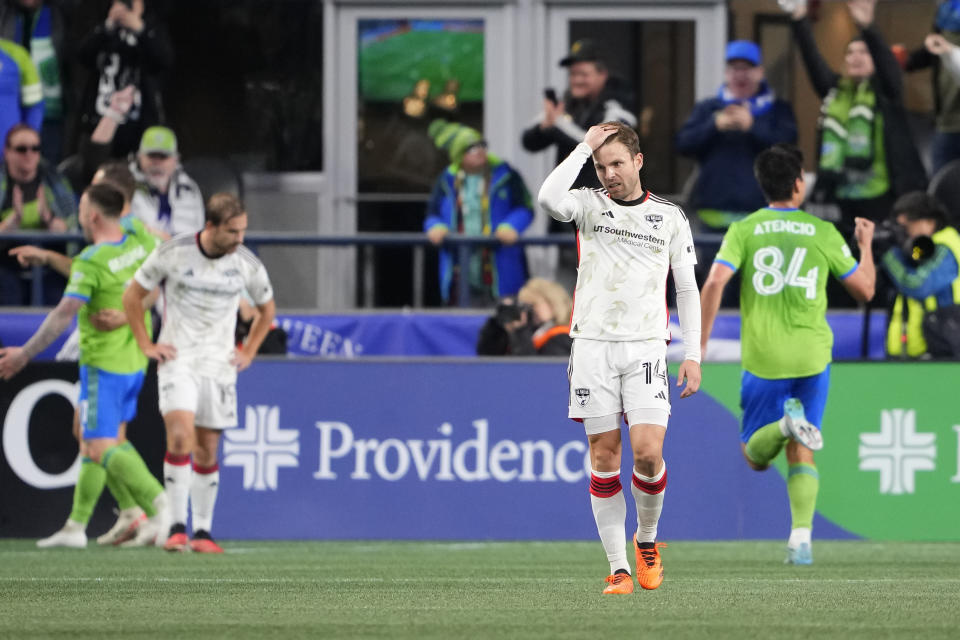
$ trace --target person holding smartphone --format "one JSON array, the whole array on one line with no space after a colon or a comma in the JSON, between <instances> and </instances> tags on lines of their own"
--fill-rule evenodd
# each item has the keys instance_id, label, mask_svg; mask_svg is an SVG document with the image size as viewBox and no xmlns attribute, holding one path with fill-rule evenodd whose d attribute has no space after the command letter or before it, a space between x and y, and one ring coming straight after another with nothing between
<instances>
[{"instance_id":1,"label":"person holding smartphone","mask_svg":"<svg viewBox=\"0 0 960 640\"><path fill-rule=\"evenodd\" d=\"M621 80L610 72L608 55L595 40L581 39L573 43L569 53L559 64L568 70L568 86L560 99L553 87L544 90L543 110L522 133L522 145L527 151L536 152L555 146L555 166L560 164L582 140L589 127L605 122L618 121L634 129L637 124L636 115L624 106L629 94ZM577 256L575 246L560 247L555 277L566 289L572 290L576 281ZM593 169L588 163L582 168L571 187L576 188L582 187L597 188L601 186ZM553 233L573 231L572 225L550 218L547 231Z\"/></svg>"}]
</instances>

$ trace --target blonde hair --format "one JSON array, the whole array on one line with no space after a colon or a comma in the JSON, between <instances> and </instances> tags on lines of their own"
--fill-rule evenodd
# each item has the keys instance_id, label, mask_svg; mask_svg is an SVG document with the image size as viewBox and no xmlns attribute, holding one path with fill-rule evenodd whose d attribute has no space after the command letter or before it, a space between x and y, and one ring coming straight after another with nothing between
<instances>
[{"instance_id":1,"label":"blonde hair","mask_svg":"<svg viewBox=\"0 0 960 640\"><path fill-rule=\"evenodd\" d=\"M518 301L525 304L534 304L537 296L547 301L553 312L553 321L560 326L569 324L572 311L572 301L565 289L560 284L541 278L531 278L520 290L517 297Z\"/></svg>"}]
</instances>

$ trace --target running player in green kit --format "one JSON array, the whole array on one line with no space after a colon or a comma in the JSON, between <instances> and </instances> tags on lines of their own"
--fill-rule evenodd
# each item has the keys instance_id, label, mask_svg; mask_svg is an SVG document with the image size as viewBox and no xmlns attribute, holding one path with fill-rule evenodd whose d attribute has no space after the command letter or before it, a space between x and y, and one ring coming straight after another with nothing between
<instances>
[{"instance_id":1,"label":"running player in green kit","mask_svg":"<svg viewBox=\"0 0 960 640\"><path fill-rule=\"evenodd\" d=\"M784 447L789 467L787 486L792 518L786 563L812 564L811 531L819 483L813 452L823 446L820 430L829 387L829 367L832 357L833 336L826 320L826 288L828 273L835 275L854 298L864 303L874 296L876 274L871 248L874 226L868 219L856 218L855 235L860 253L859 264L834 226L799 209L805 194L801 152L791 145L777 145L760 153L754 164L755 175L770 205L729 227L702 291L702 350L704 354L724 288L736 271L742 271L740 295L742 362L741 406L743 413L740 444L747 462L754 470L765 470Z\"/></svg>"},{"instance_id":2,"label":"running player in green kit","mask_svg":"<svg viewBox=\"0 0 960 640\"><path fill-rule=\"evenodd\" d=\"M90 316L103 309L122 309L121 297L128 281L153 248L144 245L148 236L127 234L119 219L125 205L123 195L108 184L97 184L86 188L80 201L79 219L85 235L93 244L73 260L70 278L62 299L25 346L0 349L0 379L10 379L67 328L76 314L80 333L80 418L83 440L81 448L83 459L74 499L74 507L64 528L56 534L58 546L86 547L85 527L108 476L125 486L149 518L144 527L154 534L167 528L167 500L162 487L140 458L117 440L118 428L135 416L137 400L147 364L127 325L110 331L97 331L90 322Z\"/></svg>"}]
</instances>

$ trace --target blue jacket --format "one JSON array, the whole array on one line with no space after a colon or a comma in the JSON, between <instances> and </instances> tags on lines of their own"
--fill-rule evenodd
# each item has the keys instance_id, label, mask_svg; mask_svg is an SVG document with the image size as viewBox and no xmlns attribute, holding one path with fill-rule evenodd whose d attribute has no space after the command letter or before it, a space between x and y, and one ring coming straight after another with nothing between
<instances>
[{"instance_id":1,"label":"blue jacket","mask_svg":"<svg viewBox=\"0 0 960 640\"><path fill-rule=\"evenodd\" d=\"M530 195L520 175L509 164L488 153L490 173L489 202L490 229L495 230L502 225L510 226L519 233L523 233L531 223L533 216ZM440 224L455 232L458 228L460 215L456 190L457 175L460 169L458 164L451 164L438 178L431 194L424 223L424 232ZM497 298L517 293L527 279L526 261L523 246L499 246L494 252L492 295ZM442 246L439 252L439 272L441 296L445 303L449 302L453 271L456 261L456 252Z\"/></svg>"},{"instance_id":2,"label":"blue jacket","mask_svg":"<svg viewBox=\"0 0 960 640\"><path fill-rule=\"evenodd\" d=\"M753 169L754 160L761 151L777 143L795 143L797 138L797 125L790 103L776 99L767 111L755 117L751 131L718 131L714 124L715 113L724 108L723 100L715 97L698 102L690 116L677 135L676 146L680 154L695 157L699 164L699 173L688 210L703 209L714 209L731 212L752 212L766 206L767 202L754 176Z\"/></svg>"}]
</instances>

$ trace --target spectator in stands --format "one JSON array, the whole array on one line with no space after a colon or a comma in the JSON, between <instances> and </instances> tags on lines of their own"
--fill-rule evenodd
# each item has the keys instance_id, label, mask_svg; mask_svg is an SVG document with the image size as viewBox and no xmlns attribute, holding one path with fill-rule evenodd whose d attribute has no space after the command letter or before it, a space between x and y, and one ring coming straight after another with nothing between
<instances>
[{"instance_id":1,"label":"spectator in stands","mask_svg":"<svg viewBox=\"0 0 960 640\"><path fill-rule=\"evenodd\" d=\"M698 102L690 116L677 135L677 149L680 153L697 158L700 172L686 208L695 210L701 222L714 230L723 231L732 223L765 206L766 201L753 173L753 161L761 151L777 143L795 143L797 136L796 120L790 104L776 97L764 78L760 48L753 42L742 40L728 43L726 50L725 82L716 96ZM699 261L709 265L713 258Z\"/></svg>"},{"instance_id":2,"label":"spectator in stands","mask_svg":"<svg viewBox=\"0 0 960 640\"><path fill-rule=\"evenodd\" d=\"M939 57L940 63L945 70L951 75L954 82L960 83L960 45L955 44L939 33L931 33L925 39L924 50ZM941 160L939 166L934 165L934 172L951 160L960 157L959 153L945 161ZM944 100L943 93L939 99ZM960 138L960 134L956 134L956 138ZM960 91L956 94L960 97Z\"/></svg>"},{"instance_id":3,"label":"spectator in stands","mask_svg":"<svg viewBox=\"0 0 960 640\"><path fill-rule=\"evenodd\" d=\"M477 344L477 355L524 355L568 356L573 342L569 335L572 304L570 297L560 284L541 278L531 278L520 290L515 299L506 297L498 304L495 314L488 319L481 329Z\"/></svg>"},{"instance_id":4,"label":"spectator in stands","mask_svg":"<svg viewBox=\"0 0 960 640\"><path fill-rule=\"evenodd\" d=\"M132 213L153 231L166 238L182 233L200 231L204 225L204 202L198 185L183 169L179 161L177 139L173 131L165 127L155 126L147 129L143 134L136 160L129 166L139 184L132 203Z\"/></svg>"},{"instance_id":5,"label":"spectator in stands","mask_svg":"<svg viewBox=\"0 0 960 640\"><path fill-rule=\"evenodd\" d=\"M70 86L66 74L67 67L66 62L72 59L65 33L65 20L63 3L47 0L4 0L0 6L0 38L8 39L22 46L29 54L37 68L42 89L43 105L42 129L38 128L42 133L43 158L54 164L59 163L62 156L64 123L67 112L66 100L70 92L63 89Z\"/></svg>"},{"instance_id":6,"label":"spectator in stands","mask_svg":"<svg viewBox=\"0 0 960 640\"><path fill-rule=\"evenodd\" d=\"M487 151L487 144L479 132L466 126L437 119L430 124L429 133L437 146L447 150L452 162L437 180L428 203L424 229L430 241L440 248L439 272L441 297L444 303L457 304L460 286L468 286L472 306L488 306L501 297L515 295L527 278L526 258L522 247L515 245L517 238L531 223L533 214L530 195L519 173L503 160ZM481 247L472 251L464 275L456 263L456 253L442 246L445 238L450 231L460 234L494 236L502 243L498 248Z\"/></svg>"},{"instance_id":7,"label":"spectator in stands","mask_svg":"<svg viewBox=\"0 0 960 640\"><path fill-rule=\"evenodd\" d=\"M526 150L534 152L555 146L556 165L562 162L583 138L588 128L601 122L620 121L632 127L636 127L636 117L622 106L625 92L621 82L609 72L605 55L600 46L592 40L582 39L573 43L569 55L560 61L560 66L568 69L569 86L560 100L555 100L553 96L544 98L543 110L533 125L522 132L522 144ZM592 166L586 164L571 188L600 186Z\"/></svg>"},{"instance_id":8,"label":"spectator in stands","mask_svg":"<svg viewBox=\"0 0 960 640\"><path fill-rule=\"evenodd\" d=\"M0 233L22 230L46 230L54 232L66 232L76 221L77 203L74 194L65 178L40 157L41 142L39 133L27 124L18 124L11 128L5 139L3 168L0 172ZM22 272L14 257L8 255L9 245L0 247L0 305L22 305L28 302L29 283L21 277ZM44 279L44 302L53 304L63 291L64 279L51 277Z\"/></svg>"},{"instance_id":9,"label":"spectator in stands","mask_svg":"<svg viewBox=\"0 0 960 640\"><path fill-rule=\"evenodd\" d=\"M145 0L115 0L111 5L104 23L96 27L79 45L79 60L92 70L82 99L80 123L83 133L88 134L108 112L111 97L115 92L128 86L135 87L133 105L121 123L113 140L113 157L123 157L135 150L140 136L147 127L164 121L158 74L172 67L173 47L165 30L145 8Z\"/></svg>"},{"instance_id":10,"label":"spectator in stands","mask_svg":"<svg viewBox=\"0 0 960 640\"><path fill-rule=\"evenodd\" d=\"M933 70L932 76L935 102L936 128L931 147L932 170L934 174L951 160L960 158L960 56L956 45L960 45L960 0L946 0L940 3L934 22L934 32L927 36L922 47L910 53L904 65L905 70L909 72L929 68Z\"/></svg>"},{"instance_id":11,"label":"spectator in stands","mask_svg":"<svg viewBox=\"0 0 960 640\"><path fill-rule=\"evenodd\" d=\"M922 357L928 353L928 342L924 333L924 317L931 313L960 304L960 233L946 223L946 212L942 204L932 196L919 191L902 195L894 205L891 217L896 226L899 245L891 248L882 257L881 264L888 273L898 292L890 317L887 336L887 354L894 357Z\"/></svg>"},{"instance_id":12,"label":"spectator in stands","mask_svg":"<svg viewBox=\"0 0 960 640\"><path fill-rule=\"evenodd\" d=\"M890 48L872 26L876 0L848 0L847 5L851 16L862 32L846 46L843 75L832 71L818 51L807 15L806 3L801 3L793 12L793 30L812 84L822 99L818 173L811 208L820 203L831 203L839 207L840 216L837 227L846 238L852 238L855 217L862 217L875 221L885 219L896 197L909 191L926 189L926 174L911 136L903 100L903 86L900 68Z\"/></svg>"},{"instance_id":13,"label":"spectator in stands","mask_svg":"<svg viewBox=\"0 0 960 640\"><path fill-rule=\"evenodd\" d=\"M0 104L0 133L5 133L18 123L27 123L34 131L39 132L42 126L44 108L42 88L37 70L27 50L10 40L0 39Z\"/></svg>"},{"instance_id":14,"label":"spectator in stands","mask_svg":"<svg viewBox=\"0 0 960 640\"><path fill-rule=\"evenodd\" d=\"M536 152L555 146L555 164L559 165L583 139L587 129L602 122L619 121L636 128L637 118L624 105L629 96L621 80L609 72L609 56L596 41L589 39L582 39L573 42L569 54L558 63L568 70L568 87L559 100L552 89L546 89L542 112L537 117L535 122L522 132L522 145L527 151ZM576 282L577 254L574 246L560 248L556 277L567 289L572 289ZM601 186L592 165L586 163L571 188L588 187L597 189ZM547 232L574 232L574 225L549 218Z\"/></svg>"}]
</instances>

